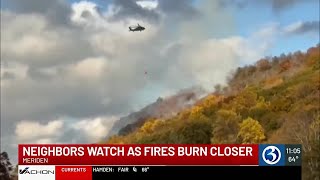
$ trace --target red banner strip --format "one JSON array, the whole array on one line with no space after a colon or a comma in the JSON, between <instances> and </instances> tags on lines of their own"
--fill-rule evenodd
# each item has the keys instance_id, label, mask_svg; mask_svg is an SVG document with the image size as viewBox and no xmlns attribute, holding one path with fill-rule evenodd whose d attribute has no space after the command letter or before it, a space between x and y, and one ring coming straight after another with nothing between
<instances>
[{"instance_id":1,"label":"red banner strip","mask_svg":"<svg viewBox=\"0 0 320 180\"><path fill-rule=\"evenodd\" d=\"M19 155L18 160L20 165L258 165L258 145L223 144L215 145L216 144L208 145L174 144L169 144L119 145L108 144L106 145L84 144L47 144L43 145L35 144L21 144L19 147Z\"/></svg>"}]
</instances>

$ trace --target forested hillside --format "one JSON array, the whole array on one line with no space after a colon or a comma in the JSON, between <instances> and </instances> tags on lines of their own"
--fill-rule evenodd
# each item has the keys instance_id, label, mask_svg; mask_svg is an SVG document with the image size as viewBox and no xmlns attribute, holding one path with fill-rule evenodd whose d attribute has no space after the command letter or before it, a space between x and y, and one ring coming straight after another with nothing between
<instances>
[{"instance_id":1,"label":"forested hillside","mask_svg":"<svg viewBox=\"0 0 320 180\"><path fill-rule=\"evenodd\" d=\"M135 131L126 135L116 135L109 138L105 143L224 143L301 143L303 146L303 175L304 179L317 179L320 175L320 118L319 114L320 102L319 94L320 90L320 54L319 56L320 46L312 47L306 52L297 52L279 56L280 57L270 57L259 60L256 64L244 67L238 68L234 73L228 82L228 86L224 87L217 85L214 92L199 101L192 107L184 110L177 115L167 119L151 118Z\"/></svg>"}]
</instances>

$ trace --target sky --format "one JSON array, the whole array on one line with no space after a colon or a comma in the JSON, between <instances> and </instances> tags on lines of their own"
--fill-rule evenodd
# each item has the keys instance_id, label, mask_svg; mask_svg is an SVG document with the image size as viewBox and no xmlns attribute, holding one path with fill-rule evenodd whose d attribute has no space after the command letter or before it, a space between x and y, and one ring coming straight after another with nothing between
<instances>
[{"instance_id":1,"label":"sky","mask_svg":"<svg viewBox=\"0 0 320 180\"><path fill-rule=\"evenodd\" d=\"M149 0L140 1L134 0L95 0L89 1L67 0L1 0L1 151L8 151L11 159L16 160L17 144L22 143L92 143L103 139L108 133L113 123L121 117L138 110L160 97L165 97L192 86L201 86L210 93L216 84L225 84L227 78L237 67L252 64L265 56L274 56L299 50L304 51L319 43L319 0L261 0L257 1L241 0ZM138 24L147 27L144 32L129 32L128 26Z\"/></svg>"}]
</instances>

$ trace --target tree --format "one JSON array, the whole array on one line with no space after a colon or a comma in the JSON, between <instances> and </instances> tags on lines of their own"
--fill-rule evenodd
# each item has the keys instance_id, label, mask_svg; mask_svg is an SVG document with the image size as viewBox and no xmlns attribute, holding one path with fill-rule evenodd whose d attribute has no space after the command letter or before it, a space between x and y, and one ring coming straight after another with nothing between
<instances>
[{"instance_id":1,"label":"tree","mask_svg":"<svg viewBox=\"0 0 320 180\"><path fill-rule=\"evenodd\" d=\"M315 70L320 68L320 47L318 46L319 47L315 47L308 49L307 54L307 65L309 66L313 66Z\"/></svg>"},{"instance_id":2,"label":"tree","mask_svg":"<svg viewBox=\"0 0 320 180\"><path fill-rule=\"evenodd\" d=\"M265 113L269 112L270 107L269 109L270 103L268 102L266 102L263 96L259 96L259 97L255 106L251 107L249 112L250 116L254 118L258 118L258 119L262 117Z\"/></svg>"},{"instance_id":3,"label":"tree","mask_svg":"<svg viewBox=\"0 0 320 180\"><path fill-rule=\"evenodd\" d=\"M272 67L270 62L266 59L262 59L257 62L257 67L260 71L264 71L268 70Z\"/></svg>"},{"instance_id":4,"label":"tree","mask_svg":"<svg viewBox=\"0 0 320 180\"><path fill-rule=\"evenodd\" d=\"M264 87L262 88L267 89L268 89L281 85L284 81L282 77L274 76L275 77L270 77L267 79L266 79L264 83Z\"/></svg>"},{"instance_id":5,"label":"tree","mask_svg":"<svg viewBox=\"0 0 320 180\"><path fill-rule=\"evenodd\" d=\"M307 137L306 138L306 142L304 142L303 147L305 154L305 161L307 161L308 167L310 171L310 175L312 179L320 179L320 132L320 116L310 125Z\"/></svg>"},{"instance_id":6,"label":"tree","mask_svg":"<svg viewBox=\"0 0 320 180\"><path fill-rule=\"evenodd\" d=\"M279 64L279 60L280 58L276 56L275 55L272 59L272 65L273 67Z\"/></svg>"},{"instance_id":7,"label":"tree","mask_svg":"<svg viewBox=\"0 0 320 180\"><path fill-rule=\"evenodd\" d=\"M210 117L215 114L216 110L218 107L218 105L217 105L220 100L221 102L222 97L217 96L213 95L208 95L201 103L200 105L203 109L203 114L207 116L208 117Z\"/></svg>"},{"instance_id":8,"label":"tree","mask_svg":"<svg viewBox=\"0 0 320 180\"><path fill-rule=\"evenodd\" d=\"M238 135L239 140L243 143L247 144L248 143L260 143L264 140L265 140L264 130L263 128L258 121L253 119L250 117L249 117L243 121L240 125L240 129Z\"/></svg>"},{"instance_id":9,"label":"tree","mask_svg":"<svg viewBox=\"0 0 320 180\"><path fill-rule=\"evenodd\" d=\"M203 116L196 120L189 120L182 125L174 129L174 131L171 131L170 138L170 139L174 139L174 141L170 143L194 144L206 144L210 143L211 133L211 124L208 118L203 117Z\"/></svg>"},{"instance_id":10,"label":"tree","mask_svg":"<svg viewBox=\"0 0 320 180\"><path fill-rule=\"evenodd\" d=\"M211 139L211 143L215 144L220 143L235 143L237 138L238 128L238 123L240 122L241 118L241 117L231 110L226 110L222 109L217 112L217 114L216 118L213 124L213 129L212 133L213 137Z\"/></svg>"},{"instance_id":11,"label":"tree","mask_svg":"<svg viewBox=\"0 0 320 180\"><path fill-rule=\"evenodd\" d=\"M289 112L291 107L293 103L290 99L287 98L282 96L278 97L280 96L275 96L272 100L270 105L270 109L275 112L283 111L288 112Z\"/></svg>"},{"instance_id":12,"label":"tree","mask_svg":"<svg viewBox=\"0 0 320 180\"><path fill-rule=\"evenodd\" d=\"M189 118L187 119L195 120L203 118L204 114L203 116L203 107L198 106L194 106L191 110L189 116Z\"/></svg>"},{"instance_id":13,"label":"tree","mask_svg":"<svg viewBox=\"0 0 320 180\"><path fill-rule=\"evenodd\" d=\"M151 120L147 120L142 126L139 130L140 133L145 134L149 134L153 133L156 129L162 126L163 122L163 120L159 119L149 119Z\"/></svg>"},{"instance_id":14,"label":"tree","mask_svg":"<svg viewBox=\"0 0 320 180\"><path fill-rule=\"evenodd\" d=\"M14 169L11 175L11 180L18 180L18 171L19 167L18 164L17 164Z\"/></svg>"},{"instance_id":15,"label":"tree","mask_svg":"<svg viewBox=\"0 0 320 180\"><path fill-rule=\"evenodd\" d=\"M287 71L288 70L292 67L292 62L289 60L285 60L281 62L280 65L280 73L283 72Z\"/></svg>"},{"instance_id":16,"label":"tree","mask_svg":"<svg viewBox=\"0 0 320 180\"><path fill-rule=\"evenodd\" d=\"M303 162L303 168L304 172L303 175L304 179L320 179L320 170L319 172L320 166L320 116L317 117L312 120L311 124L309 121L313 119L309 117L298 117L292 120L296 120L292 123L292 127L290 127L289 136L295 140L294 142L296 142L302 145L303 155L304 155Z\"/></svg>"},{"instance_id":17,"label":"tree","mask_svg":"<svg viewBox=\"0 0 320 180\"><path fill-rule=\"evenodd\" d=\"M250 76L254 73L255 73L257 69L256 66L255 66L251 65L253 66L248 66L247 70L247 74Z\"/></svg>"},{"instance_id":18,"label":"tree","mask_svg":"<svg viewBox=\"0 0 320 180\"><path fill-rule=\"evenodd\" d=\"M127 143L126 139L128 138L124 136L112 135L114 136L109 137L107 141L108 144L123 144ZM103 144L106 142L101 142L101 144Z\"/></svg>"},{"instance_id":19,"label":"tree","mask_svg":"<svg viewBox=\"0 0 320 180\"><path fill-rule=\"evenodd\" d=\"M2 152L0 155L0 179L3 180L10 180L11 176L11 174L14 169L9 159L7 152Z\"/></svg>"},{"instance_id":20,"label":"tree","mask_svg":"<svg viewBox=\"0 0 320 180\"><path fill-rule=\"evenodd\" d=\"M174 132L171 133L171 138L175 139L174 143L184 143L205 144L210 143L211 133L211 123L210 119L203 114L204 110L205 109L201 106L194 106L189 112L189 116L185 119L178 119L179 121L177 122L183 122L184 120L184 123L179 123L175 128Z\"/></svg>"},{"instance_id":21,"label":"tree","mask_svg":"<svg viewBox=\"0 0 320 180\"><path fill-rule=\"evenodd\" d=\"M252 87L248 87L245 89L236 96L233 100L231 104L231 109L232 109L237 113L238 113L244 117L247 117L250 108L256 105L258 96L256 92L256 89Z\"/></svg>"}]
</instances>

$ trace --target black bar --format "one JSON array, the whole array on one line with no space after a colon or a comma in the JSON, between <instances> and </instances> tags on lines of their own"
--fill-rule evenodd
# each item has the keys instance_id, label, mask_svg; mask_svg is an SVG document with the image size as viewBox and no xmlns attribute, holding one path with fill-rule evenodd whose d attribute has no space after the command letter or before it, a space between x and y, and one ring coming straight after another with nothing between
<instances>
[{"instance_id":1,"label":"black bar","mask_svg":"<svg viewBox=\"0 0 320 180\"><path fill-rule=\"evenodd\" d=\"M230 179L261 180L259 179L278 180L276 179L284 180L288 179L293 180L301 180L301 166L93 166L92 169L93 176L93 180L102 180L116 178L137 178L141 179L143 178L147 179L154 178L168 178L164 180L168 180L176 177L177 179L184 178L189 179L196 178L200 180L199 178L208 179L208 178L217 179L221 179L225 180ZM105 170L105 172L101 172L100 170ZM97 172L98 169L100 172Z\"/></svg>"}]
</instances>

